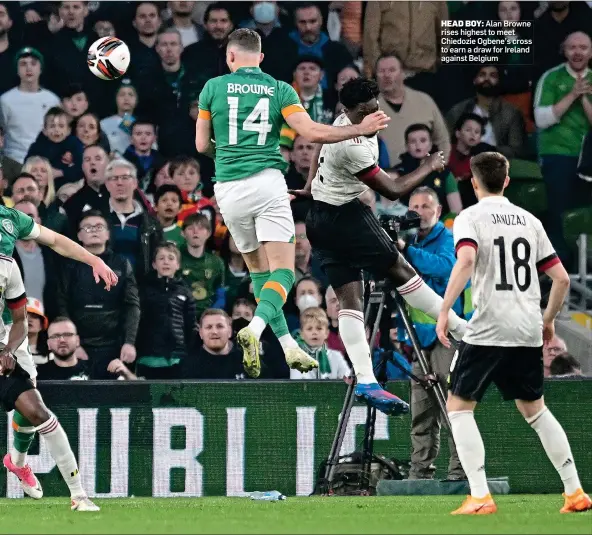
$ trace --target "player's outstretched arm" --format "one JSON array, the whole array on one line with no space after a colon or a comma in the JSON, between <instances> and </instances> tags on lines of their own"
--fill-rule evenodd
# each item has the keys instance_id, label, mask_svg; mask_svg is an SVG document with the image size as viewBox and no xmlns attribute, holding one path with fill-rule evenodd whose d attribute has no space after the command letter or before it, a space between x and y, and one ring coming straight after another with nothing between
<instances>
[{"instance_id":1,"label":"player's outstretched arm","mask_svg":"<svg viewBox=\"0 0 592 535\"><path fill-rule=\"evenodd\" d=\"M292 113L286 117L286 121L291 128L310 142L315 143L335 143L361 136L373 135L378 132L386 128L390 119L384 112L378 111L365 117L361 123L355 125L339 126L330 126L314 122L310 117L306 111Z\"/></svg>"},{"instance_id":2,"label":"player's outstretched arm","mask_svg":"<svg viewBox=\"0 0 592 535\"><path fill-rule=\"evenodd\" d=\"M198 117L196 124L196 131L195 142L197 151L214 159L215 151L215 147L211 139L211 120Z\"/></svg>"},{"instance_id":3,"label":"player's outstretched arm","mask_svg":"<svg viewBox=\"0 0 592 535\"><path fill-rule=\"evenodd\" d=\"M547 306L543 315L543 339L545 343L551 340L554 334L554 320L561 310L568 293L570 285L570 279L568 274L564 267L560 262L555 264L544 272L552 279L552 285Z\"/></svg>"},{"instance_id":4,"label":"player's outstretched arm","mask_svg":"<svg viewBox=\"0 0 592 535\"><path fill-rule=\"evenodd\" d=\"M443 169L445 165L444 157L442 152L438 152L429 156L422 165L412 172L406 175L400 176L394 173L392 174L386 172L381 169L374 173L370 172L365 175L360 176L360 180L373 190L390 200L395 200L408 193L421 184L426 177L434 171Z\"/></svg>"},{"instance_id":5,"label":"player's outstretched arm","mask_svg":"<svg viewBox=\"0 0 592 535\"><path fill-rule=\"evenodd\" d=\"M105 282L107 291L113 286L117 284L118 279L116 274L105 264L103 260L88 251L81 246L65 236L40 225L40 233L36 240L39 243L47 246L54 250L59 255L88 264L93 270L94 277L97 284L101 279Z\"/></svg>"}]
</instances>

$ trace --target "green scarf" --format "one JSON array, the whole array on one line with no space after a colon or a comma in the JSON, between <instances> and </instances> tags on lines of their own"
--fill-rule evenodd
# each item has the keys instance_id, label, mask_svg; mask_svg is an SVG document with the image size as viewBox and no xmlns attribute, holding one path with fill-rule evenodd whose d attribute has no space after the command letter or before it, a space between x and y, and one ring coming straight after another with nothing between
<instances>
[{"instance_id":1,"label":"green scarf","mask_svg":"<svg viewBox=\"0 0 592 535\"><path fill-rule=\"evenodd\" d=\"M327 348L325 343L319 348L311 348L302 338L299 330L293 334L300 348L310 356L318 361L319 365L319 378L325 374L329 375L331 372L331 368L327 353Z\"/></svg>"},{"instance_id":2,"label":"green scarf","mask_svg":"<svg viewBox=\"0 0 592 535\"><path fill-rule=\"evenodd\" d=\"M320 83L317 89L317 91L311 99L307 100L302 99L302 104L305 109L308 113L313 121L320 123L326 123L324 115L323 97L323 93Z\"/></svg>"}]
</instances>

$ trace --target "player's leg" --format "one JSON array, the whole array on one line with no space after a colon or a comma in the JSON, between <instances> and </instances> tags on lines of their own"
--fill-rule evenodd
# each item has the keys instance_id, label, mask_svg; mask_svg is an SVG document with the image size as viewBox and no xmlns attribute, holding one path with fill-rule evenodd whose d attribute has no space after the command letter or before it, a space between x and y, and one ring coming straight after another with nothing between
<instances>
[{"instance_id":1,"label":"player's leg","mask_svg":"<svg viewBox=\"0 0 592 535\"><path fill-rule=\"evenodd\" d=\"M592 499L583 491L567 436L561 425L544 403L543 389L544 385L542 348L526 348L515 348L515 354L512 359L513 373L506 381L505 398L515 398L516 406L527 422L537 433L549 459L557 471L564 485L565 505L560 511L564 513L577 512L592 509Z\"/></svg>"},{"instance_id":2,"label":"player's leg","mask_svg":"<svg viewBox=\"0 0 592 535\"><path fill-rule=\"evenodd\" d=\"M412 307L422 311L432 318L437 319L442 305L443 299L437 294L427 285L423 281L411 265L404 259L402 255L399 255L395 262L388 270L388 275L399 293L408 304ZM466 321L460 318L454 311L449 310L449 319L450 333L456 340L461 340L466 328Z\"/></svg>"},{"instance_id":3,"label":"player's leg","mask_svg":"<svg viewBox=\"0 0 592 535\"><path fill-rule=\"evenodd\" d=\"M71 493L72 510L85 511L100 511L99 507L89 500L87 495L82 486L77 463L74 454L71 449L67 436L57 419L45 406L39 392L31 386L31 387L21 392L14 403L15 409L31 422L46 442L49 452L56 463ZM26 381L18 379L19 384Z\"/></svg>"},{"instance_id":4,"label":"player's leg","mask_svg":"<svg viewBox=\"0 0 592 535\"><path fill-rule=\"evenodd\" d=\"M474 346L461 342L459 349L451 364L450 386L447 403L447 410L458 455L469 483L471 494L459 509L455 510L452 514L488 514L496 512L497 508L489 492L485 469L485 451L484 444L474 417L474 408L482 398L487 388L493 379L499 362L499 356L493 347Z\"/></svg>"},{"instance_id":5,"label":"player's leg","mask_svg":"<svg viewBox=\"0 0 592 535\"><path fill-rule=\"evenodd\" d=\"M380 387L374 374L370 348L365 329L363 309L363 285L360 271L342 266L331 265L324 268L339 301L340 311L338 315L339 333L353 366L356 377L356 383L355 394L359 399L389 415L401 415L409 412L409 405L404 401Z\"/></svg>"}]
</instances>

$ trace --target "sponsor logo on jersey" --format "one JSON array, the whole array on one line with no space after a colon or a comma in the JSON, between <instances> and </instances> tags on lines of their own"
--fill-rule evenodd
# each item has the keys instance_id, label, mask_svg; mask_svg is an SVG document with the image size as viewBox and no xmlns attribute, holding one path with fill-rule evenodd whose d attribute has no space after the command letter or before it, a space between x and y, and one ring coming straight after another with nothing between
<instances>
[{"instance_id":1,"label":"sponsor logo on jersey","mask_svg":"<svg viewBox=\"0 0 592 535\"><path fill-rule=\"evenodd\" d=\"M205 277L206 279L210 279L211 278L213 274L213 270L211 269L206 269L204 272Z\"/></svg>"},{"instance_id":2,"label":"sponsor logo on jersey","mask_svg":"<svg viewBox=\"0 0 592 535\"><path fill-rule=\"evenodd\" d=\"M13 222L7 219L3 219L2 222L2 226L9 234L13 234L14 232L14 227Z\"/></svg>"}]
</instances>

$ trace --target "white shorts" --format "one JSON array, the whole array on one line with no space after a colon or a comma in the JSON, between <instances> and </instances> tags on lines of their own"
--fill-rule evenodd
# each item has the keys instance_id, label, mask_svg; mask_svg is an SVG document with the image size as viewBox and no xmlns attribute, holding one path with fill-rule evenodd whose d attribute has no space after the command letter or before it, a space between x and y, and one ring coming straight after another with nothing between
<instances>
[{"instance_id":1,"label":"white shorts","mask_svg":"<svg viewBox=\"0 0 592 535\"><path fill-rule=\"evenodd\" d=\"M262 242L292 242L295 238L295 227L286 184L283 174L278 169L267 169L246 178L234 181L216 183L214 189L217 203L224 220L234 240L238 250L242 253L248 253L258 249Z\"/></svg>"},{"instance_id":2,"label":"white shorts","mask_svg":"<svg viewBox=\"0 0 592 535\"><path fill-rule=\"evenodd\" d=\"M16 351L14 355L18 363L29 375L31 379L35 379L37 375L36 367L32 355L29 350L28 338L26 338ZM2 340L2 344L7 344L11 325L6 325L4 326L6 333Z\"/></svg>"}]
</instances>

